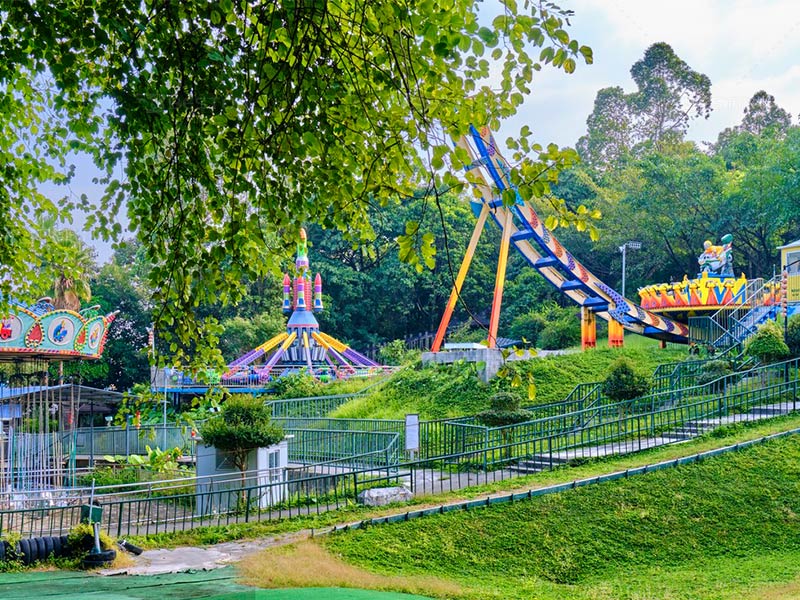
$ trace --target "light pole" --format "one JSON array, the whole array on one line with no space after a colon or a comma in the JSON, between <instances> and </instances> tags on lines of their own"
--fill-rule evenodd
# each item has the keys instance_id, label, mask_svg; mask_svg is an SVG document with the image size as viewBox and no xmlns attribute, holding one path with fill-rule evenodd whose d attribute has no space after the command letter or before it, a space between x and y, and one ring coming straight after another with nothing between
<instances>
[{"instance_id":1,"label":"light pole","mask_svg":"<svg viewBox=\"0 0 800 600\"><path fill-rule=\"evenodd\" d=\"M618 248L622 254L622 298L626 297L625 291L626 285L626 250L629 248L633 250L637 250L641 248L641 242L637 241L628 241Z\"/></svg>"}]
</instances>

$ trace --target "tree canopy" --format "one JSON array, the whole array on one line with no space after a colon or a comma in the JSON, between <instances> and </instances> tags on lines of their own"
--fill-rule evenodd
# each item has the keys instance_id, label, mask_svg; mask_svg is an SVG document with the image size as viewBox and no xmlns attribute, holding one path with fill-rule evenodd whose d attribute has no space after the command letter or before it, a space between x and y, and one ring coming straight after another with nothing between
<instances>
[{"instance_id":1,"label":"tree canopy","mask_svg":"<svg viewBox=\"0 0 800 600\"><path fill-rule=\"evenodd\" d=\"M0 120L4 132L0 155L7 168L0 186L0 215L8 225L0 236L0 279L3 295L32 293L36 285L9 279L26 271L44 247L33 220L43 214L64 216L80 206L90 211L89 226L106 239L120 234L118 214L127 208L131 227L144 246L149 263L156 323L163 335L171 335L170 351L178 358L188 347L198 351L214 345L220 330L215 319L203 316L201 305L241 300L245 282L276 272L302 224L312 222L347 232L351 238L371 236L367 207L410 195L421 186L464 188L463 156L454 152L449 138L465 133L470 123L495 125L515 112L529 92L535 72L548 64L571 74L579 58L591 62L591 50L571 38L565 27L568 13L548 2L502 2L502 12L489 22L479 14L479 0L410 3L393 0L343 0L307 3L179 0L35 0L4 5L0 27ZM543 174L574 158L570 153L531 144L526 130L516 144L523 191L529 196L546 196ZM43 182L68 183L75 172L69 164L73 151L89 154L101 172L105 193L98 199L68 197L56 203L38 191ZM199 362L219 355L199 352ZM497 77L495 88L488 85L490 74Z\"/></svg>"},{"instance_id":2,"label":"tree canopy","mask_svg":"<svg viewBox=\"0 0 800 600\"><path fill-rule=\"evenodd\" d=\"M694 70L678 56L668 44L661 42L652 45L646 50L644 56L631 67L631 76L637 87L635 92L627 94L619 87L598 90L592 114L587 118L587 134L578 141L578 148L583 160L595 168L603 169L630 154L641 155L641 149L653 146L660 149L682 141L692 118L708 118L711 111L711 83L708 77Z\"/></svg>"}]
</instances>

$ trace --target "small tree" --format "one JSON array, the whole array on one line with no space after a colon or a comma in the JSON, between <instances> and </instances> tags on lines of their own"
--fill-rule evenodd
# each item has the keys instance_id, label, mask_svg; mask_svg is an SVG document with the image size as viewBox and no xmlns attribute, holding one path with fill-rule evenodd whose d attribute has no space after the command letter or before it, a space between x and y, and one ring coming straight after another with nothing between
<instances>
[{"instance_id":1,"label":"small tree","mask_svg":"<svg viewBox=\"0 0 800 600\"><path fill-rule=\"evenodd\" d=\"M764 364L766 364L777 361L788 356L790 352L789 348L784 340L783 332L776 322L772 321L768 321L759 327L757 332L745 341L745 352L750 356L752 356Z\"/></svg>"},{"instance_id":2,"label":"small tree","mask_svg":"<svg viewBox=\"0 0 800 600\"><path fill-rule=\"evenodd\" d=\"M640 397L648 393L650 385L648 379L644 376L636 372L632 362L627 357L620 357L610 366L609 373L603 383L602 390L605 395L610 399L618 402L632 399Z\"/></svg>"},{"instance_id":3,"label":"small tree","mask_svg":"<svg viewBox=\"0 0 800 600\"><path fill-rule=\"evenodd\" d=\"M271 421L271 409L259 398L244 394L234 394L224 403L220 412L215 416L207 420L200 429L201 438L205 444L229 453L234 466L240 470L242 487L242 499L244 503L244 492L249 455L254 449L272 446L284 439L284 430Z\"/></svg>"},{"instance_id":4,"label":"small tree","mask_svg":"<svg viewBox=\"0 0 800 600\"><path fill-rule=\"evenodd\" d=\"M602 391L609 399L620 404L619 415L623 428L626 426L626 412L631 408L632 400L643 396L649 392L650 384L646 377L636 372L632 362L627 357L619 357L610 367L609 372L602 386Z\"/></svg>"},{"instance_id":5,"label":"small tree","mask_svg":"<svg viewBox=\"0 0 800 600\"><path fill-rule=\"evenodd\" d=\"M724 391L726 380L722 378L732 374L733 370L729 362L724 360L713 360L703 365L697 379L697 385L703 385L714 382L711 387L711 391L717 393Z\"/></svg>"},{"instance_id":6,"label":"small tree","mask_svg":"<svg viewBox=\"0 0 800 600\"><path fill-rule=\"evenodd\" d=\"M518 395L508 392L500 392L493 395L490 399L490 409L477 414L477 420L482 424L489 427L500 427L505 451L505 458L511 458L510 442L512 441L512 431L509 426L529 420L532 416L529 412L520 408L521 399Z\"/></svg>"}]
</instances>

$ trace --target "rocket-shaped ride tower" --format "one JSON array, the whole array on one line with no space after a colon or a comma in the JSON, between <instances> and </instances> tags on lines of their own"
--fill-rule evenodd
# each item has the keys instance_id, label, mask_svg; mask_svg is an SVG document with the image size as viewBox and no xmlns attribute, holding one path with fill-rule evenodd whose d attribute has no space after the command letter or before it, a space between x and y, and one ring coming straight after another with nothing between
<instances>
[{"instance_id":1,"label":"rocket-shaped ride tower","mask_svg":"<svg viewBox=\"0 0 800 600\"><path fill-rule=\"evenodd\" d=\"M279 334L232 362L222 380L248 379L263 383L273 377L291 373L305 372L319 378L328 377L345 378L356 375L370 374L385 368L341 342L322 332L314 314L323 310L321 275L317 273L312 284L309 274L309 264L306 231L301 229L297 249L294 279L287 273L283 280L283 311L290 314L286 332Z\"/></svg>"}]
</instances>

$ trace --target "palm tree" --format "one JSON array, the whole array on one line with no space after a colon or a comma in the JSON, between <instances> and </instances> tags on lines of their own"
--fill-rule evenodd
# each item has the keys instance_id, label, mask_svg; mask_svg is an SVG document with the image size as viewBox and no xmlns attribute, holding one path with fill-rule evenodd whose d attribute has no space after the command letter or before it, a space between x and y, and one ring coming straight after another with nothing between
<instances>
[{"instance_id":1,"label":"palm tree","mask_svg":"<svg viewBox=\"0 0 800 600\"><path fill-rule=\"evenodd\" d=\"M65 309L77 312L81 306L81 301L89 301L91 297L91 289L89 284L92 274L97 270L94 251L73 230L57 228L54 219L43 219L40 224L47 239L44 249L46 255L42 262L43 268L51 273L53 280L54 305L56 309Z\"/></svg>"}]
</instances>

